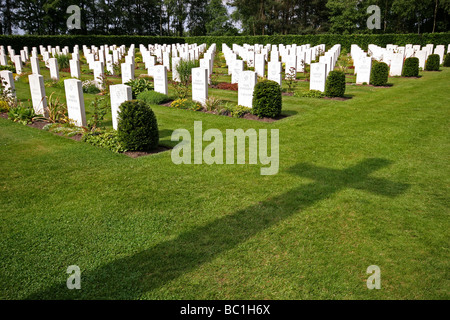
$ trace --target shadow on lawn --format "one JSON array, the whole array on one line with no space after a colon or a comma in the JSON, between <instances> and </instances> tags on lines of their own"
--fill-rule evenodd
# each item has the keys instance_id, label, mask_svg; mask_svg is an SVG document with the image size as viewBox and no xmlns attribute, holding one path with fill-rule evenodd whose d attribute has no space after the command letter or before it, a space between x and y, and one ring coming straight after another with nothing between
<instances>
[{"instance_id":1,"label":"shadow on lawn","mask_svg":"<svg viewBox=\"0 0 450 320\"><path fill-rule=\"evenodd\" d=\"M96 270L81 272L81 290L69 290L63 282L31 295L26 299L137 299L144 293L158 288L213 259L218 255L233 248L261 231L274 225L342 189L351 188L363 190L383 196L394 197L400 195L408 189L409 185L369 176L371 173L391 164L387 159L366 159L355 166L342 170L322 168L302 163L288 169L291 174L314 179L314 182L300 185L285 193L236 212L184 233L172 240L160 243L149 249L128 257L114 261Z\"/></svg>"}]
</instances>

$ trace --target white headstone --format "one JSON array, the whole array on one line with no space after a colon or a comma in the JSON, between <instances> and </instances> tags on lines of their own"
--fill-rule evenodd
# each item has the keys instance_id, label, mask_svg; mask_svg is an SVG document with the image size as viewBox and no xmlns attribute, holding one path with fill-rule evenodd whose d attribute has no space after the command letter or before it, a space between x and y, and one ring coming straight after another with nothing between
<instances>
[{"instance_id":1,"label":"white headstone","mask_svg":"<svg viewBox=\"0 0 450 320\"><path fill-rule=\"evenodd\" d=\"M122 82L124 84L131 80L134 80L134 64L128 63L126 62L121 64L121 68Z\"/></svg>"},{"instance_id":2,"label":"white headstone","mask_svg":"<svg viewBox=\"0 0 450 320\"><path fill-rule=\"evenodd\" d=\"M277 61L270 61L268 64L268 80L271 80L277 82L281 87L282 81L282 74L281 76L282 63Z\"/></svg>"},{"instance_id":3,"label":"white headstone","mask_svg":"<svg viewBox=\"0 0 450 320\"><path fill-rule=\"evenodd\" d=\"M323 92L325 91L326 73L327 72L326 68L327 68L326 64L322 63L312 63L310 69L310 90L317 90Z\"/></svg>"},{"instance_id":4,"label":"white headstone","mask_svg":"<svg viewBox=\"0 0 450 320\"><path fill-rule=\"evenodd\" d=\"M13 61L15 65L16 71L17 74L21 74L22 72L22 65L21 56L19 55L14 55L14 59Z\"/></svg>"},{"instance_id":5,"label":"white headstone","mask_svg":"<svg viewBox=\"0 0 450 320\"><path fill-rule=\"evenodd\" d=\"M404 58L403 60L403 54L401 53L393 53L391 57L390 71L389 74L391 76L401 76L402 74Z\"/></svg>"},{"instance_id":6,"label":"white headstone","mask_svg":"<svg viewBox=\"0 0 450 320\"><path fill-rule=\"evenodd\" d=\"M111 85L110 88L111 107L113 128L117 131L118 125L118 116L119 106L124 102L132 99L132 92L131 87L123 84L120 84L116 85Z\"/></svg>"},{"instance_id":7,"label":"white headstone","mask_svg":"<svg viewBox=\"0 0 450 320\"><path fill-rule=\"evenodd\" d=\"M231 83L238 83L239 81L240 75L243 71L244 63L243 65L243 60L235 60L234 63L232 71L232 76Z\"/></svg>"},{"instance_id":8,"label":"white headstone","mask_svg":"<svg viewBox=\"0 0 450 320\"><path fill-rule=\"evenodd\" d=\"M359 59L358 70L358 72L356 78L356 83L359 84L367 83L368 84L370 83L370 79L372 63L372 58L370 57L363 57Z\"/></svg>"},{"instance_id":9,"label":"white headstone","mask_svg":"<svg viewBox=\"0 0 450 320\"><path fill-rule=\"evenodd\" d=\"M43 114L47 117L47 101L45 92L44 79L42 75L34 74L28 75L33 108L36 114Z\"/></svg>"},{"instance_id":10,"label":"white headstone","mask_svg":"<svg viewBox=\"0 0 450 320\"><path fill-rule=\"evenodd\" d=\"M58 63L56 58L50 58L48 61L49 66L50 70L50 75L51 79L58 81L59 81L59 72Z\"/></svg>"},{"instance_id":11,"label":"white headstone","mask_svg":"<svg viewBox=\"0 0 450 320\"><path fill-rule=\"evenodd\" d=\"M197 68L192 68L192 100L195 101L200 102L203 106L205 102L208 98L208 74L209 70L205 68L199 67Z\"/></svg>"},{"instance_id":12,"label":"white headstone","mask_svg":"<svg viewBox=\"0 0 450 320\"><path fill-rule=\"evenodd\" d=\"M177 67L181 60L181 58L177 57L173 57L172 60L172 80L175 81L179 82L180 80L179 74L177 70Z\"/></svg>"},{"instance_id":13,"label":"white headstone","mask_svg":"<svg viewBox=\"0 0 450 320\"><path fill-rule=\"evenodd\" d=\"M252 108L253 95L254 87L257 81L257 77L256 72L250 71L241 71L238 86L238 105L247 107Z\"/></svg>"},{"instance_id":14,"label":"white headstone","mask_svg":"<svg viewBox=\"0 0 450 320\"><path fill-rule=\"evenodd\" d=\"M99 88L100 90L104 89L102 87L102 80L104 76L104 63L101 61L96 61L94 64L94 80L96 84L97 88Z\"/></svg>"},{"instance_id":15,"label":"white headstone","mask_svg":"<svg viewBox=\"0 0 450 320\"><path fill-rule=\"evenodd\" d=\"M416 51L414 55L416 57L419 59L419 68L425 69L425 65L427 57L427 51L423 50L419 50L421 51Z\"/></svg>"},{"instance_id":16,"label":"white headstone","mask_svg":"<svg viewBox=\"0 0 450 320\"><path fill-rule=\"evenodd\" d=\"M70 69L71 77L78 78L79 80L80 76L80 64L79 60L77 60L71 59L73 60L69 60Z\"/></svg>"},{"instance_id":17,"label":"white headstone","mask_svg":"<svg viewBox=\"0 0 450 320\"><path fill-rule=\"evenodd\" d=\"M168 93L167 68L163 65L158 65L153 68L154 86L154 90L155 92L159 92L167 95Z\"/></svg>"},{"instance_id":18,"label":"white headstone","mask_svg":"<svg viewBox=\"0 0 450 320\"><path fill-rule=\"evenodd\" d=\"M264 77L265 73L265 59L264 54L255 54L255 71L259 77Z\"/></svg>"},{"instance_id":19,"label":"white headstone","mask_svg":"<svg viewBox=\"0 0 450 320\"><path fill-rule=\"evenodd\" d=\"M12 97L15 97L15 86L14 82L13 73L10 71L6 70L2 70L1 72L0 70L0 76L1 86L2 86L7 90L9 91L9 95Z\"/></svg>"},{"instance_id":20,"label":"white headstone","mask_svg":"<svg viewBox=\"0 0 450 320\"><path fill-rule=\"evenodd\" d=\"M8 64L8 59L6 54L4 53L0 53L0 65L5 66Z\"/></svg>"},{"instance_id":21,"label":"white headstone","mask_svg":"<svg viewBox=\"0 0 450 320\"><path fill-rule=\"evenodd\" d=\"M40 71L39 60L37 56L34 56L30 57L32 72L34 74L40 74Z\"/></svg>"},{"instance_id":22,"label":"white headstone","mask_svg":"<svg viewBox=\"0 0 450 320\"><path fill-rule=\"evenodd\" d=\"M86 126L86 119L84 101L82 88L82 84L81 80L73 79L68 79L63 81L64 82L68 114L69 119L73 120L74 124L77 126Z\"/></svg>"},{"instance_id":23,"label":"white headstone","mask_svg":"<svg viewBox=\"0 0 450 320\"><path fill-rule=\"evenodd\" d=\"M295 78L297 71L297 56L295 55L288 55L286 59L285 71L285 75L286 79L288 78L288 74L293 74Z\"/></svg>"}]
</instances>

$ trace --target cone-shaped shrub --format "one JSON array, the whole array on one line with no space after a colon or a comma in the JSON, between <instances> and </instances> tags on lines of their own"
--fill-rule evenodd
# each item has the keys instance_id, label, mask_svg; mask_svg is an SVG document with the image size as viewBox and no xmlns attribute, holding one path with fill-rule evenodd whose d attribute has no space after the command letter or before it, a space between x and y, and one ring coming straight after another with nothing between
<instances>
[{"instance_id":1,"label":"cone-shaped shrub","mask_svg":"<svg viewBox=\"0 0 450 320\"><path fill-rule=\"evenodd\" d=\"M325 92L325 96L330 97L343 97L345 93L346 88L345 79L345 73L341 71L331 71L328 76L326 81Z\"/></svg>"},{"instance_id":2,"label":"cone-shaped shrub","mask_svg":"<svg viewBox=\"0 0 450 320\"><path fill-rule=\"evenodd\" d=\"M405 77L417 77L419 74L419 59L416 57L411 57L406 59L403 67L402 76Z\"/></svg>"},{"instance_id":3,"label":"cone-shaped shrub","mask_svg":"<svg viewBox=\"0 0 450 320\"><path fill-rule=\"evenodd\" d=\"M131 151L149 151L156 148L158 146L159 138L158 127L156 117L149 105L145 102L140 100L131 100L123 103L119 106L118 119L118 137L123 147L124 148Z\"/></svg>"},{"instance_id":4,"label":"cone-shaped shrub","mask_svg":"<svg viewBox=\"0 0 450 320\"><path fill-rule=\"evenodd\" d=\"M282 107L282 99L281 88L277 82L269 80L264 80L255 84L253 95L252 109L252 113L260 117L267 117L274 118L280 115Z\"/></svg>"},{"instance_id":5,"label":"cone-shaped shrub","mask_svg":"<svg viewBox=\"0 0 450 320\"><path fill-rule=\"evenodd\" d=\"M375 86L384 86L386 85L388 81L389 71L389 67L386 63L382 62L374 62L371 73L370 83Z\"/></svg>"},{"instance_id":6,"label":"cone-shaped shrub","mask_svg":"<svg viewBox=\"0 0 450 320\"><path fill-rule=\"evenodd\" d=\"M428 57L428 58L425 65L425 70L428 71L439 71L440 61L440 56L437 54L433 54L429 56Z\"/></svg>"}]
</instances>

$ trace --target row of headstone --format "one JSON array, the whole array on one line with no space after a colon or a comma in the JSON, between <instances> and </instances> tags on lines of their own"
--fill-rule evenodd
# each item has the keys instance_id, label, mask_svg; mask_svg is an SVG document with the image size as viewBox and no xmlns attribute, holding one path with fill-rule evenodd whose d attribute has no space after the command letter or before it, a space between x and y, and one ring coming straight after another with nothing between
<instances>
[{"instance_id":1,"label":"row of headstone","mask_svg":"<svg viewBox=\"0 0 450 320\"><path fill-rule=\"evenodd\" d=\"M241 46L233 43L233 49L230 49L226 44L222 44L222 48L228 68L228 74L232 75L231 83L238 83L240 77L240 73L244 71L244 62L249 67L254 67L257 76L261 77L265 77L266 62L267 64L267 78L281 84L282 63L285 63L285 72L286 78L294 76L299 72L303 72L305 67L315 60L317 56L321 54L325 49L325 45L321 45L312 47L308 44L299 46L295 44L286 46L282 45L274 45L268 44L264 46L256 44L252 46L245 44Z\"/></svg>"},{"instance_id":2,"label":"row of headstone","mask_svg":"<svg viewBox=\"0 0 450 320\"><path fill-rule=\"evenodd\" d=\"M310 69L310 90L315 90L325 92L325 88L326 80L329 74L335 67L336 63L341 51L341 45L337 44L331 48L331 49L322 56L319 57L319 62L311 64Z\"/></svg>"},{"instance_id":3,"label":"row of headstone","mask_svg":"<svg viewBox=\"0 0 450 320\"><path fill-rule=\"evenodd\" d=\"M354 62L355 71L356 77L356 83L359 84L365 84L363 83L369 84L370 80L372 64L372 58L368 56L368 54L364 51L357 45L352 45L350 54Z\"/></svg>"}]
</instances>

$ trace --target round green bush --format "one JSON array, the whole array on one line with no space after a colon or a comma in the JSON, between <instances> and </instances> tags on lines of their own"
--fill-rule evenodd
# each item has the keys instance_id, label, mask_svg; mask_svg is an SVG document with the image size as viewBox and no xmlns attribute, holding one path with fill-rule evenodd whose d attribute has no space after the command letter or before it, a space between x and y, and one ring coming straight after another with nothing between
<instances>
[{"instance_id":1,"label":"round green bush","mask_svg":"<svg viewBox=\"0 0 450 320\"><path fill-rule=\"evenodd\" d=\"M440 56L437 54L433 54L429 56L428 57L428 58L425 65L425 70L428 71L439 71L440 61Z\"/></svg>"},{"instance_id":2,"label":"round green bush","mask_svg":"<svg viewBox=\"0 0 450 320\"><path fill-rule=\"evenodd\" d=\"M146 102L138 100L131 100L123 103L119 106L118 119L118 138L123 148L132 151L149 151L156 148L158 146L159 138L158 127L156 117L150 106Z\"/></svg>"},{"instance_id":3,"label":"round green bush","mask_svg":"<svg viewBox=\"0 0 450 320\"><path fill-rule=\"evenodd\" d=\"M450 67L450 53L447 53L444 58L443 66L446 67Z\"/></svg>"},{"instance_id":4,"label":"round green bush","mask_svg":"<svg viewBox=\"0 0 450 320\"><path fill-rule=\"evenodd\" d=\"M274 118L280 115L282 107L282 97L281 88L277 82L269 80L264 80L255 84L253 95L252 109L252 113L260 117L267 117Z\"/></svg>"},{"instance_id":5,"label":"round green bush","mask_svg":"<svg viewBox=\"0 0 450 320\"><path fill-rule=\"evenodd\" d=\"M389 67L386 63L382 62L374 62L371 72L370 83L375 86L384 86L386 85L388 81L389 71Z\"/></svg>"},{"instance_id":6,"label":"round green bush","mask_svg":"<svg viewBox=\"0 0 450 320\"><path fill-rule=\"evenodd\" d=\"M417 77L419 74L419 59L416 57L410 57L405 60L402 72L402 76L405 77Z\"/></svg>"},{"instance_id":7,"label":"round green bush","mask_svg":"<svg viewBox=\"0 0 450 320\"><path fill-rule=\"evenodd\" d=\"M346 88L345 79L345 73L341 71L331 71L328 76L326 81L325 90L325 96L330 97L343 97L345 93Z\"/></svg>"},{"instance_id":8,"label":"round green bush","mask_svg":"<svg viewBox=\"0 0 450 320\"><path fill-rule=\"evenodd\" d=\"M162 93L157 92L153 90L145 90L137 95L137 100L141 100L144 101L149 104L156 104L158 105L165 102L169 101L169 97L166 95Z\"/></svg>"}]
</instances>

